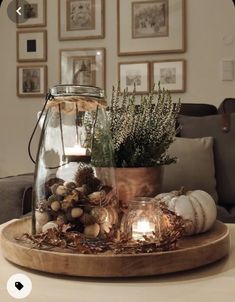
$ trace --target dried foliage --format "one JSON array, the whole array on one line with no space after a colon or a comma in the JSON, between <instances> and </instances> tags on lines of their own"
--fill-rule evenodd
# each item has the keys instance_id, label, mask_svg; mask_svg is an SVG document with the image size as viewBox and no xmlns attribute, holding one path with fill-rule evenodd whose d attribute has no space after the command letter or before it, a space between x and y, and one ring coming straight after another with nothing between
<instances>
[{"instance_id":1,"label":"dried foliage","mask_svg":"<svg viewBox=\"0 0 235 302\"><path fill-rule=\"evenodd\" d=\"M114 239L111 235L103 240L95 240L87 239L83 234L71 231L71 225L63 225L58 228L50 229L47 232L34 235L25 234L16 240L29 244L34 248L36 248L48 250L56 248L63 250L73 251L74 253L85 254L98 254L102 253L121 254L131 254L150 253L162 251L167 251L175 249L177 244L177 240L184 235L184 221L181 217L170 211L161 204L162 214L167 218L170 223L170 227L166 229L157 237L153 232L153 236L143 238L146 240L136 241L130 241L124 234L120 234L119 238Z\"/></svg>"},{"instance_id":2,"label":"dried foliage","mask_svg":"<svg viewBox=\"0 0 235 302\"><path fill-rule=\"evenodd\" d=\"M170 92L161 88L159 83L157 94L153 88L150 94L142 97L139 106L135 91L130 95L126 90L122 93L119 86L117 89L113 88L111 103L108 114L111 129L111 133L114 149L114 159L116 167L150 167L167 164L174 162L176 158L170 158L167 154L167 150L173 141L176 134L176 118L180 109L180 101L177 103L173 103ZM97 165L104 165L102 162L103 157L96 153L96 159ZM95 138L102 142L103 136Z\"/></svg>"}]
</instances>

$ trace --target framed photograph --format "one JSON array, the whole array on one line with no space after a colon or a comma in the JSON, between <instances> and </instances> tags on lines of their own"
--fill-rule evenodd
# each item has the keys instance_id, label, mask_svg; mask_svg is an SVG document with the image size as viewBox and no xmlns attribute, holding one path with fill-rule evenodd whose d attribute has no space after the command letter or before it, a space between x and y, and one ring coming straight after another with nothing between
<instances>
[{"instance_id":1,"label":"framed photograph","mask_svg":"<svg viewBox=\"0 0 235 302\"><path fill-rule=\"evenodd\" d=\"M185 0L143 0L139 1L135 0L117 0L118 26L118 55L141 55L161 53L170 53L185 52Z\"/></svg>"},{"instance_id":2,"label":"framed photograph","mask_svg":"<svg viewBox=\"0 0 235 302\"><path fill-rule=\"evenodd\" d=\"M47 66L41 65L27 65L23 66L18 66L17 69L17 95L20 97L41 97L45 95L47 91Z\"/></svg>"},{"instance_id":3,"label":"framed photograph","mask_svg":"<svg viewBox=\"0 0 235 302\"><path fill-rule=\"evenodd\" d=\"M60 80L61 84L87 85L96 86L105 89L105 48L93 49L86 49L62 49L60 52Z\"/></svg>"},{"instance_id":4,"label":"framed photograph","mask_svg":"<svg viewBox=\"0 0 235 302\"><path fill-rule=\"evenodd\" d=\"M46 61L47 59L47 32L44 30L36 30L32 31L26 30L28 31L18 31L17 34L17 58L18 62L39 62Z\"/></svg>"},{"instance_id":5,"label":"framed photograph","mask_svg":"<svg viewBox=\"0 0 235 302\"><path fill-rule=\"evenodd\" d=\"M17 15L17 23L16 23L18 28L41 27L47 26L46 25L46 4L47 4L46 0L29 0L27 1L17 0L17 7L21 7L21 15Z\"/></svg>"},{"instance_id":6,"label":"framed photograph","mask_svg":"<svg viewBox=\"0 0 235 302\"><path fill-rule=\"evenodd\" d=\"M123 89L128 89L129 93L132 93L135 86L136 92L136 94L145 94L149 92L150 88L150 63L148 62L122 62L120 63L119 64L119 79L121 91L125 90Z\"/></svg>"},{"instance_id":7,"label":"framed photograph","mask_svg":"<svg viewBox=\"0 0 235 302\"><path fill-rule=\"evenodd\" d=\"M95 39L104 38L104 22L105 18L104 13L105 8L104 1L106 0L59 0L59 40L74 40L91 39Z\"/></svg>"},{"instance_id":8,"label":"framed photograph","mask_svg":"<svg viewBox=\"0 0 235 302\"><path fill-rule=\"evenodd\" d=\"M152 85L156 84L155 85L155 87L157 87L159 82L160 82L162 88L164 88L172 92L183 92L185 91L186 73L185 67L186 63L185 60L168 60L166 61L158 61L152 62Z\"/></svg>"}]
</instances>

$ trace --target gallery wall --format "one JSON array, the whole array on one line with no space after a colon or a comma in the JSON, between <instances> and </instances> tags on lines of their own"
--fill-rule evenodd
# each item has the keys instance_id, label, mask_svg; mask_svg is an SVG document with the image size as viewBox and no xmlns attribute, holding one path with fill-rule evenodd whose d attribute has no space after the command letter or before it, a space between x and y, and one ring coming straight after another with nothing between
<instances>
[{"instance_id":1,"label":"gallery wall","mask_svg":"<svg viewBox=\"0 0 235 302\"><path fill-rule=\"evenodd\" d=\"M108 99L110 98L111 86L117 84L118 62L175 59L183 59L187 60L186 92L181 94L173 94L174 99L181 98L183 102L203 102L218 105L225 97L235 97L235 81L221 81L221 59L228 59L235 60L235 14L234 6L231 0L186 0L187 4L186 12L187 20L187 49L185 53L179 54L170 54L122 57L117 57L117 17L116 0L106 0L106 39L77 41L58 41L57 17L58 11L57 0L49 0L47 4L48 58L48 87L59 83L59 48L105 47L107 51L106 78L106 83ZM39 98L30 98L26 99L17 97L16 86L16 25L9 20L6 11L10 0L4 0L0 12L0 86L1 98L0 121L0 177L30 172L34 169L28 157L27 150L27 143L36 120L36 115L43 105L43 100ZM35 154L36 143L33 143L33 151Z\"/></svg>"}]
</instances>

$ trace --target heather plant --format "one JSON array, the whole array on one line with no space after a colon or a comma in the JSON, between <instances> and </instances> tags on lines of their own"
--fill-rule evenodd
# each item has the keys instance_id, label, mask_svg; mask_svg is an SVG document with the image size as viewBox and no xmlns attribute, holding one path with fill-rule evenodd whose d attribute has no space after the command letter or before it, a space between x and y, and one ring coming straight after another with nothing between
<instances>
[{"instance_id":1,"label":"heather plant","mask_svg":"<svg viewBox=\"0 0 235 302\"><path fill-rule=\"evenodd\" d=\"M177 132L176 125L176 118L180 109L180 101L173 103L171 95L168 90L162 89L159 84L157 92L153 89L148 95L142 96L139 105L138 103L135 90L130 95L126 89L122 94L119 86L117 89L113 88L112 95L111 104L108 110L108 114L114 151L114 166L119 167L154 167L169 164L175 161L175 158L171 158L167 153L168 148L173 141ZM105 166L105 155L94 153L96 165ZM96 136L96 140L101 140L106 138Z\"/></svg>"}]
</instances>

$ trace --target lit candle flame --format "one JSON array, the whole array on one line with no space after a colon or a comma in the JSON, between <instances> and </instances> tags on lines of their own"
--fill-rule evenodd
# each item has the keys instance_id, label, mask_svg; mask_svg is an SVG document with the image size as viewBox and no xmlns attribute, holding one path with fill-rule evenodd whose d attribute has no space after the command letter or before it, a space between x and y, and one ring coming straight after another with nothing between
<instances>
[{"instance_id":1,"label":"lit candle flame","mask_svg":"<svg viewBox=\"0 0 235 302\"><path fill-rule=\"evenodd\" d=\"M147 219L143 219L138 221L136 222L138 223L134 223L132 227L132 238L135 240L144 240L143 236L152 236L155 229L155 227L154 223L149 222Z\"/></svg>"}]
</instances>

